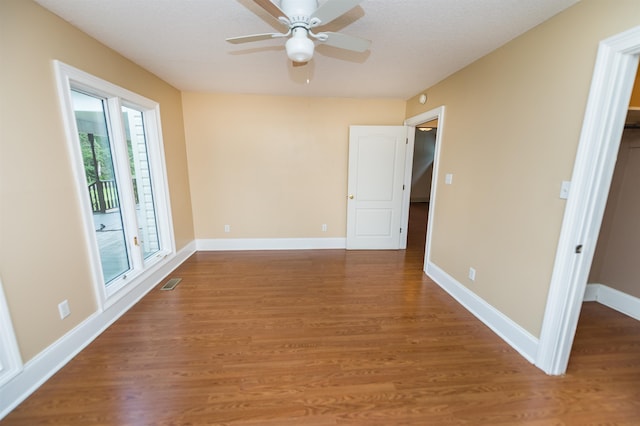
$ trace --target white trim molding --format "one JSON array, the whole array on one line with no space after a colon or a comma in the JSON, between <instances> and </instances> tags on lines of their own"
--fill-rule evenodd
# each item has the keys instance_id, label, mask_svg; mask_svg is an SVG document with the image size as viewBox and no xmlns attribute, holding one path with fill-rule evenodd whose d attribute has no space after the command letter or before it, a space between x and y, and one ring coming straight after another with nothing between
<instances>
[{"instance_id":1,"label":"white trim molding","mask_svg":"<svg viewBox=\"0 0 640 426\"><path fill-rule=\"evenodd\" d=\"M3 400L1 390L3 385L17 375L22 369L22 361L13 327L7 302L5 297L1 278L0 280L0 400Z\"/></svg>"},{"instance_id":2,"label":"white trim molding","mask_svg":"<svg viewBox=\"0 0 640 426\"><path fill-rule=\"evenodd\" d=\"M600 42L571 181L571 188L564 214L540 337L540 344L535 364L548 374L557 375L564 374L567 367L587 282L609 190L630 97L638 66L638 55L640 51L640 26Z\"/></svg>"},{"instance_id":3,"label":"white trim molding","mask_svg":"<svg viewBox=\"0 0 640 426\"><path fill-rule=\"evenodd\" d=\"M538 339L477 295L464 286L432 262L428 262L426 272L429 277L470 312L531 363L534 363L536 354L538 349Z\"/></svg>"},{"instance_id":4,"label":"white trim molding","mask_svg":"<svg viewBox=\"0 0 640 426\"><path fill-rule=\"evenodd\" d=\"M0 420L5 416L40 386L101 334L105 330L133 306L195 252L195 242L192 242L179 251L174 255L169 256L166 262L142 283L116 302L102 311L97 311L73 329L25 364L23 370L0 388Z\"/></svg>"},{"instance_id":5,"label":"white trim molding","mask_svg":"<svg viewBox=\"0 0 640 426\"><path fill-rule=\"evenodd\" d=\"M240 238L236 239L200 239L196 240L196 247L198 251L228 251L275 250L299 250L322 249L346 249L346 238L275 238L271 239L267 238L262 239Z\"/></svg>"},{"instance_id":6,"label":"white trim molding","mask_svg":"<svg viewBox=\"0 0 640 426\"><path fill-rule=\"evenodd\" d=\"M596 302L597 300L598 292L600 284L587 284L583 300L585 302Z\"/></svg>"},{"instance_id":7,"label":"white trim molding","mask_svg":"<svg viewBox=\"0 0 640 426\"><path fill-rule=\"evenodd\" d=\"M597 302L626 315L637 320L640 320L640 298L638 298L610 287L602 284L588 284L585 293L584 301L592 301Z\"/></svg>"}]
</instances>

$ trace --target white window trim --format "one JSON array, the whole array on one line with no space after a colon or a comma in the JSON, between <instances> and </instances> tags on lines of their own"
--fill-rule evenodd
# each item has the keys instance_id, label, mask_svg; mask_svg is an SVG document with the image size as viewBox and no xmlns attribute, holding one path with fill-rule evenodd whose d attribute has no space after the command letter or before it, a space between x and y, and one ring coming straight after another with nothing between
<instances>
[{"instance_id":1,"label":"white window trim","mask_svg":"<svg viewBox=\"0 0 640 426\"><path fill-rule=\"evenodd\" d=\"M98 307L102 310L112 305L136 287L168 261L168 256L176 253L163 142L161 129L160 108L158 103L142 96L59 61L53 60L62 115L76 186L80 209L82 213L83 225L89 260L97 297ZM108 103L119 108L120 104L144 108L145 129L148 137L149 160L154 186L154 201L157 213L156 218L161 250L144 261L144 268L138 273L128 274L126 280L122 279L105 286L90 205L81 150L78 141L78 132L73 110L71 95L71 89L80 89L106 98ZM117 139L125 136L115 135ZM111 118L119 120L119 116Z\"/></svg>"}]
</instances>

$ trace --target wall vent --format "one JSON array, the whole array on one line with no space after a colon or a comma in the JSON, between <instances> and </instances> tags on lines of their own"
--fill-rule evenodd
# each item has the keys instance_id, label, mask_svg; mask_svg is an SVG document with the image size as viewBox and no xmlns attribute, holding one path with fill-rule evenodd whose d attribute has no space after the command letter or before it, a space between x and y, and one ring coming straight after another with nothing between
<instances>
[{"instance_id":1,"label":"wall vent","mask_svg":"<svg viewBox=\"0 0 640 426\"><path fill-rule=\"evenodd\" d=\"M172 278L166 282L160 289L161 290L173 290L179 283L182 279L180 278Z\"/></svg>"}]
</instances>

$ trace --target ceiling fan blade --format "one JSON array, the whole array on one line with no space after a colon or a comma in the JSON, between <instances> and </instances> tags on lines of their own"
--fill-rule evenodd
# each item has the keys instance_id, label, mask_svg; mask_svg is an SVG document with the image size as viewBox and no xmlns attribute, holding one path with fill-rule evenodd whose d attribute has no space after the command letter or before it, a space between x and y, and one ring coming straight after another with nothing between
<instances>
[{"instance_id":1,"label":"ceiling fan blade","mask_svg":"<svg viewBox=\"0 0 640 426\"><path fill-rule=\"evenodd\" d=\"M276 4L269 0L254 0L255 3L261 7L276 19L280 20L281 17L288 18L286 14Z\"/></svg>"},{"instance_id":2,"label":"ceiling fan blade","mask_svg":"<svg viewBox=\"0 0 640 426\"><path fill-rule=\"evenodd\" d=\"M243 36L228 38L225 41L235 44L265 40L275 38L286 37L288 34L276 33L266 33L262 34L258 34Z\"/></svg>"},{"instance_id":3,"label":"ceiling fan blade","mask_svg":"<svg viewBox=\"0 0 640 426\"><path fill-rule=\"evenodd\" d=\"M321 36L325 35L327 36L326 40L323 40L323 43L332 46L348 50L359 52L363 52L367 50L371 45L371 41L363 38L353 36L340 33L332 32L323 32L317 35Z\"/></svg>"},{"instance_id":4,"label":"ceiling fan blade","mask_svg":"<svg viewBox=\"0 0 640 426\"><path fill-rule=\"evenodd\" d=\"M311 15L311 19L315 18L321 22L318 25L325 25L353 8L364 0L327 0Z\"/></svg>"}]
</instances>

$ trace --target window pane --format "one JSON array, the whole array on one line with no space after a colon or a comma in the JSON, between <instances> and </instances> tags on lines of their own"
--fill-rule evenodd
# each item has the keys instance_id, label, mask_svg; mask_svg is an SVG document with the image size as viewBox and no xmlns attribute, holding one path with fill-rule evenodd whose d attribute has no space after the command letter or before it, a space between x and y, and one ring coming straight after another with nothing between
<instances>
[{"instance_id":1,"label":"window pane","mask_svg":"<svg viewBox=\"0 0 640 426\"><path fill-rule=\"evenodd\" d=\"M105 106L103 100L77 91L72 91L72 100L83 158L86 182L92 206L96 237L99 249L104 280L107 285L116 278L131 269L127 249L118 193L118 184L114 170L111 145L106 125Z\"/></svg>"},{"instance_id":2,"label":"window pane","mask_svg":"<svg viewBox=\"0 0 640 426\"><path fill-rule=\"evenodd\" d=\"M123 120L125 128L130 165L137 212L139 238L142 244L144 258L146 259L160 249L152 184L143 116L143 112L127 107L122 107Z\"/></svg>"}]
</instances>

